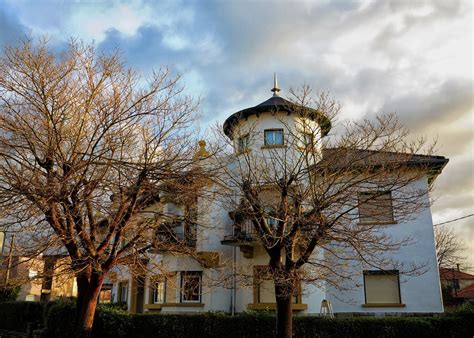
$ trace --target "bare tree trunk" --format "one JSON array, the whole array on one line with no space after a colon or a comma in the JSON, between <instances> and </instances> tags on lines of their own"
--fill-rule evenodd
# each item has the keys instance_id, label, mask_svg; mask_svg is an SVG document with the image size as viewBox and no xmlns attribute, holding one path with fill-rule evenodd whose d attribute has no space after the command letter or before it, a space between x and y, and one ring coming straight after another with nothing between
<instances>
[{"instance_id":1,"label":"bare tree trunk","mask_svg":"<svg viewBox=\"0 0 474 338\"><path fill-rule=\"evenodd\" d=\"M86 290L83 289L82 293L82 297L78 297L78 312L76 321L77 329L77 336L82 338L91 337L92 327L97 304L98 297L103 283L104 277L103 273L92 273L89 284ZM81 287L84 288L84 285ZM78 281L78 285L80 284Z\"/></svg>"},{"instance_id":2,"label":"bare tree trunk","mask_svg":"<svg viewBox=\"0 0 474 338\"><path fill-rule=\"evenodd\" d=\"M86 273L82 272L76 275L76 279L78 290L76 307L77 311L76 316L78 319L82 308L89 286L89 277Z\"/></svg>"},{"instance_id":3,"label":"bare tree trunk","mask_svg":"<svg viewBox=\"0 0 474 338\"><path fill-rule=\"evenodd\" d=\"M292 320L292 303L293 293L288 286L275 285L275 292L277 308L277 327L276 338L291 338L292 336L293 323Z\"/></svg>"}]
</instances>

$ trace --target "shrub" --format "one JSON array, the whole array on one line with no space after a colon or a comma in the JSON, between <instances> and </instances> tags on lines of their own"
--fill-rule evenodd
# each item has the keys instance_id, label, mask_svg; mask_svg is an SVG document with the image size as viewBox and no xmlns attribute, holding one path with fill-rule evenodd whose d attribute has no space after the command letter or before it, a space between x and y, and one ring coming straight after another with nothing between
<instances>
[{"instance_id":1,"label":"shrub","mask_svg":"<svg viewBox=\"0 0 474 338\"><path fill-rule=\"evenodd\" d=\"M132 314L108 305L99 305L97 309L92 336L101 338L140 337L151 337L155 336L188 338L210 337L222 337L229 338L236 337L249 338L258 337L267 338L274 337L275 331L275 315L270 313L243 313L233 317L219 313L181 314L168 314L156 313ZM307 316L298 316L294 318L294 337L306 337L325 338L329 337L380 338L441 337L445 338L472 337L474 333L474 308L466 307L448 316L438 317L385 317L381 318L367 317L344 318L332 319L323 317ZM54 304L42 305L42 308L50 307L46 322L47 327L45 333L45 337L73 337L75 332L75 317L76 313L75 304L71 302L58 302ZM32 308L25 312L24 318L41 317L41 307L31 304ZM9 308L0 306L0 313L7 314ZM15 313L21 312L20 305L16 305ZM40 307L37 311L32 310L34 306ZM6 321L3 317L0 321Z\"/></svg>"},{"instance_id":2,"label":"shrub","mask_svg":"<svg viewBox=\"0 0 474 338\"><path fill-rule=\"evenodd\" d=\"M14 301L10 302L4 302L0 303L0 329L16 331L22 332L26 332L28 328L29 324L32 329L40 326L43 322L43 316L45 311L46 303L44 302L29 302L23 301L19 302Z\"/></svg>"},{"instance_id":3,"label":"shrub","mask_svg":"<svg viewBox=\"0 0 474 338\"><path fill-rule=\"evenodd\" d=\"M51 305L47 313L46 317L45 326L46 326L45 333L46 337L75 337L75 326L76 310L75 303L71 301L59 301Z\"/></svg>"},{"instance_id":4,"label":"shrub","mask_svg":"<svg viewBox=\"0 0 474 338\"><path fill-rule=\"evenodd\" d=\"M14 301L17 299L20 292L21 288L20 286L18 286L14 287L0 288L0 302L3 302Z\"/></svg>"}]
</instances>

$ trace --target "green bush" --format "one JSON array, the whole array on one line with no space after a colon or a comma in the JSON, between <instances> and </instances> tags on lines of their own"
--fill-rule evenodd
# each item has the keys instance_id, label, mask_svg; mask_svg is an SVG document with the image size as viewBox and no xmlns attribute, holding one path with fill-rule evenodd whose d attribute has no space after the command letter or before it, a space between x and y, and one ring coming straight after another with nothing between
<instances>
[{"instance_id":1,"label":"green bush","mask_svg":"<svg viewBox=\"0 0 474 338\"><path fill-rule=\"evenodd\" d=\"M257 337L274 337L275 329L275 316L268 314L264 315L247 313L241 314L234 317L211 313L190 315L166 314L129 314L123 311L103 306L99 306L96 316L93 332L93 337L150 337L158 335L166 337L194 338L203 337L240 337L244 338ZM378 318L364 317L341 319L333 319L318 317L303 316L294 318L294 337L362 337L366 338L425 337L472 337L474 317L465 315L441 317L394 317ZM67 318L75 313L73 308L58 308L55 312L50 310L50 318L54 313L55 319L52 323L57 323L60 318ZM66 328L60 327L56 332L69 332ZM65 310L69 313L61 314ZM54 338L58 335L49 335Z\"/></svg>"},{"instance_id":2,"label":"green bush","mask_svg":"<svg viewBox=\"0 0 474 338\"><path fill-rule=\"evenodd\" d=\"M2 302L15 301L17 298L20 292L21 288L20 286L18 286L14 287L0 288L0 302Z\"/></svg>"},{"instance_id":3,"label":"green bush","mask_svg":"<svg viewBox=\"0 0 474 338\"><path fill-rule=\"evenodd\" d=\"M233 317L220 313L182 314L164 314L158 313L132 314L108 305L99 305L97 309L92 336L101 338L140 337L151 337L155 336L189 338L209 337L242 338L258 337L267 338L274 337L276 319L273 313L243 313ZM438 317L361 317L332 319L312 316L298 316L294 318L294 337L306 337L325 338L329 337L380 338L441 337L445 338L470 337L474 336L474 308L467 306L450 315ZM74 302L59 301L49 303L17 302L0 303L0 329L26 331L25 322L39 323L43 321L44 314L47 313L44 337L73 337L75 333L75 324L76 310Z\"/></svg>"},{"instance_id":4,"label":"green bush","mask_svg":"<svg viewBox=\"0 0 474 338\"><path fill-rule=\"evenodd\" d=\"M75 326L76 310L75 303L71 301L59 301L52 305L47 313L45 323L45 333L46 337L75 337Z\"/></svg>"},{"instance_id":5,"label":"green bush","mask_svg":"<svg viewBox=\"0 0 474 338\"><path fill-rule=\"evenodd\" d=\"M23 301L19 302L15 301L5 302L0 303L0 329L16 331L22 332L26 332L28 328L29 324L32 329L40 326L43 322L44 314L47 303L43 302L29 302Z\"/></svg>"}]
</instances>

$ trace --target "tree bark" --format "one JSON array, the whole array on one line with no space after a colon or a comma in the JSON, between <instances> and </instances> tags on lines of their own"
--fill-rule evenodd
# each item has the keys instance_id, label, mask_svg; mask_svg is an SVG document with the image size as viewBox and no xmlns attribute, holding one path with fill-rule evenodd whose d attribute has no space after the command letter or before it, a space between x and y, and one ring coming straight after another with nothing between
<instances>
[{"instance_id":1,"label":"tree bark","mask_svg":"<svg viewBox=\"0 0 474 338\"><path fill-rule=\"evenodd\" d=\"M292 336L293 323L292 320L292 306L293 290L289 286L275 285L275 292L277 308L277 327L276 338L291 338Z\"/></svg>"},{"instance_id":2,"label":"tree bark","mask_svg":"<svg viewBox=\"0 0 474 338\"><path fill-rule=\"evenodd\" d=\"M84 284L82 287L82 296L78 297L78 312L76 320L77 330L77 337L86 338L91 337L93 323L99 294L102 287L103 282L104 278L104 274L96 272L91 274L87 289L84 289Z\"/></svg>"}]
</instances>

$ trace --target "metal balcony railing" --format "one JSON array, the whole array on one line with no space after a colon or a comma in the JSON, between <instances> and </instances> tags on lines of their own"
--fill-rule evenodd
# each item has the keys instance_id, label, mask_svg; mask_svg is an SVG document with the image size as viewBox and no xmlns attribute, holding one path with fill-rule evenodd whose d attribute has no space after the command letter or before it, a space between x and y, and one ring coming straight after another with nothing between
<instances>
[{"instance_id":1,"label":"metal balcony railing","mask_svg":"<svg viewBox=\"0 0 474 338\"><path fill-rule=\"evenodd\" d=\"M197 242L195 230L195 225L184 222L175 222L171 223L162 223L156 232L156 236L159 241L163 243L175 244L184 245L191 247L195 247Z\"/></svg>"}]
</instances>

